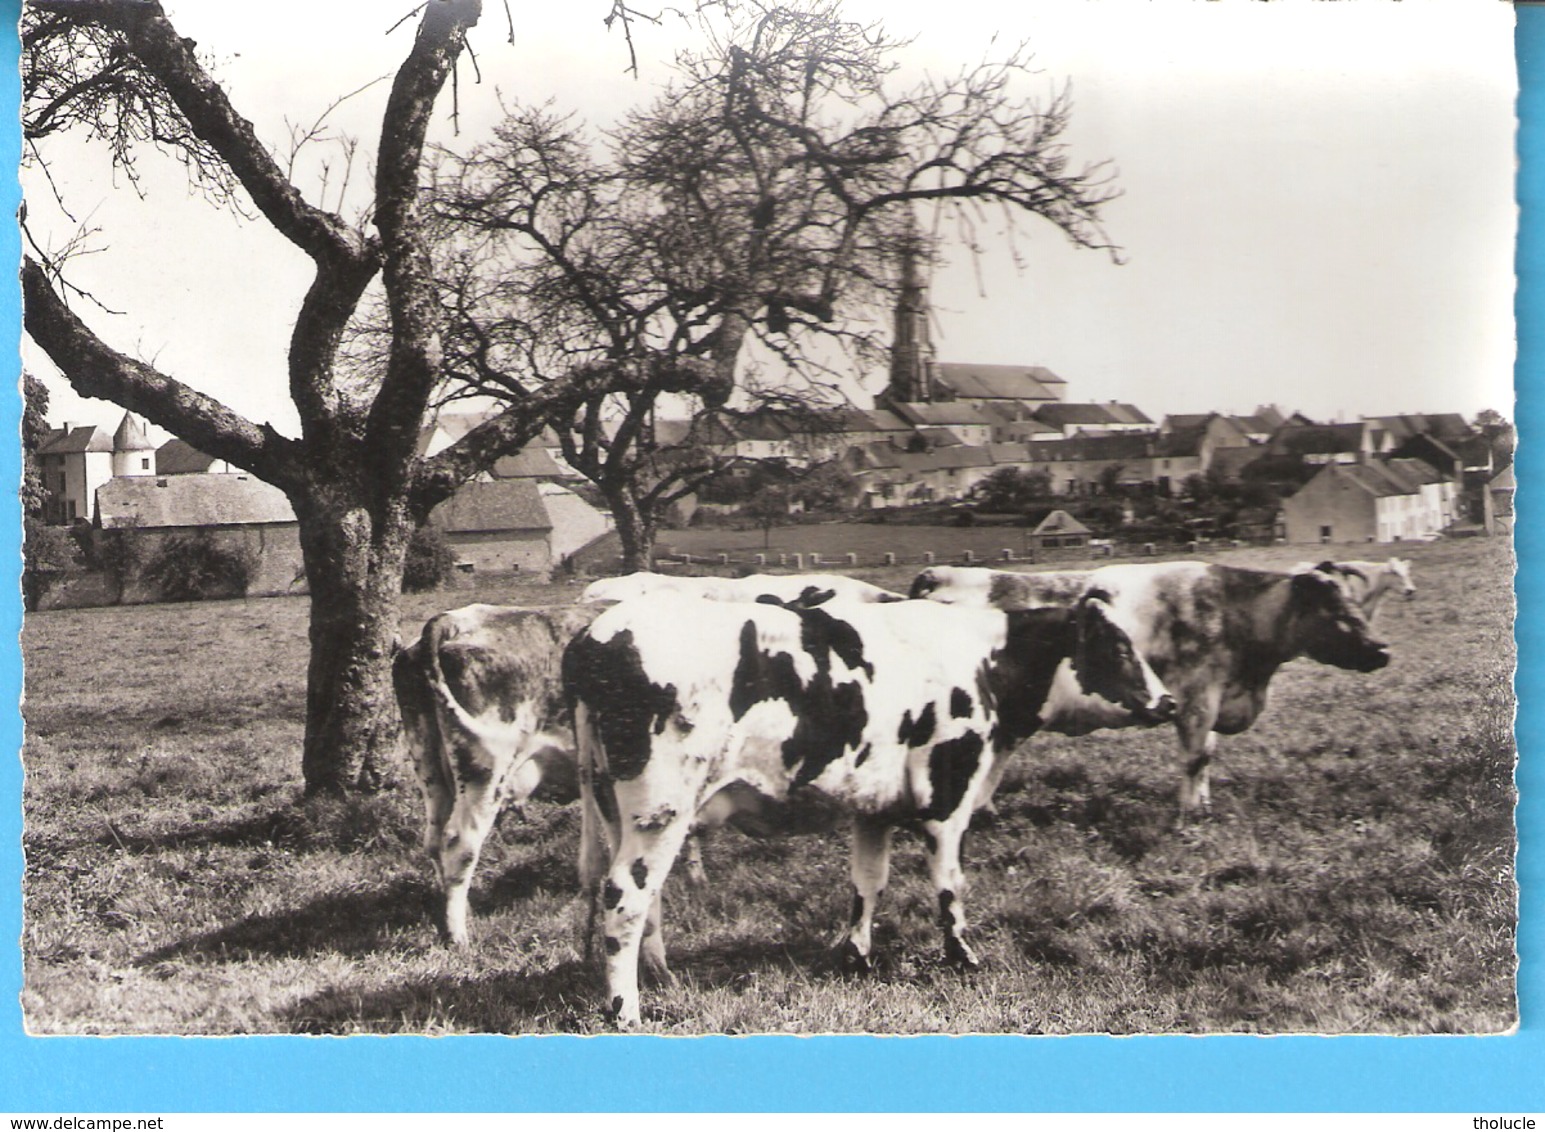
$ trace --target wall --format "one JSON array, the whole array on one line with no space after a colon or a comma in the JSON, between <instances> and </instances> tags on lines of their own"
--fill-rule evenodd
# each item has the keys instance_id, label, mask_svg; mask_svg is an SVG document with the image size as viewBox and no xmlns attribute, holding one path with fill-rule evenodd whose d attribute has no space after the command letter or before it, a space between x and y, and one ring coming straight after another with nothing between
<instances>
[{"instance_id":1,"label":"wall","mask_svg":"<svg viewBox=\"0 0 1545 1132\"><path fill-rule=\"evenodd\" d=\"M459 563L470 563L476 572L515 572L545 576L550 571L553 561L547 531L527 532L445 532L446 540L456 552Z\"/></svg>"},{"instance_id":2,"label":"wall","mask_svg":"<svg viewBox=\"0 0 1545 1132\"><path fill-rule=\"evenodd\" d=\"M1367 541L1377 535L1375 498L1365 489L1328 470L1319 474L1283 504L1287 541L1291 543L1317 543L1321 541L1321 526L1331 526L1330 539L1335 542Z\"/></svg>"}]
</instances>

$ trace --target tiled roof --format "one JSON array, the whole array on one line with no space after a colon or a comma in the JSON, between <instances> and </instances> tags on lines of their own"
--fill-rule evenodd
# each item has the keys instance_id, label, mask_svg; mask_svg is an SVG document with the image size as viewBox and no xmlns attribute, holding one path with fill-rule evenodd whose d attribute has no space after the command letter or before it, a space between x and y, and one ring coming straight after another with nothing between
<instances>
[{"instance_id":1,"label":"tiled roof","mask_svg":"<svg viewBox=\"0 0 1545 1132\"><path fill-rule=\"evenodd\" d=\"M528 479L509 479L490 482L473 481L463 485L452 497L438 505L430 514L429 524L451 533L525 531L551 529L552 525L536 483Z\"/></svg>"},{"instance_id":2,"label":"tiled roof","mask_svg":"<svg viewBox=\"0 0 1545 1132\"><path fill-rule=\"evenodd\" d=\"M1145 433L1115 433L1106 435L1080 436L1057 440L1029 441L1027 447L1030 461L1037 462L1123 460L1148 458L1155 436Z\"/></svg>"},{"instance_id":3,"label":"tiled roof","mask_svg":"<svg viewBox=\"0 0 1545 1132\"><path fill-rule=\"evenodd\" d=\"M964 402L898 402L892 404L891 408L895 415L916 425L942 426L947 427L961 425L985 426L991 423L973 406Z\"/></svg>"},{"instance_id":4,"label":"tiled roof","mask_svg":"<svg viewBox=\"0 0 1545 1132\"><path fill-rule=\"evenodd\" d=\"M187 442L179 438L173 438L156 449L155 462L156 475L176 475L208 472L217 459L198 450Z\"/></svg>"},{"instance_id":5,"label":"tiled roof","mask_svg":"<svg viewBox=\"0 0 1545 1132\"><path fill-rule=\"evenodd\" d=\"M527 478L554 478L563 475L562 471L545 448L529 445L524 450L499 458L492 467L491 472L496 479Z\"/></svg>"},{"instance_id":6,"label":"tiled roof","mask_svg":"<svg viewBox=\"0 0 1545 1132\"><path fill-rule=\"evenodd\" d=\"M1315 425L1285 425L1279 428L1270 440L1268 447L1273 455L1301 455L1352 452L1361 452L1365 427L1364 421L1347 424Z\"/></svg>"},{"instance_id":7,"label":"tiled roof","mask_svg":"<svg viewBox=\"0 0 1545 1132\"><path fill-rule=\"evenodd\" d=\"M139 526L148 528L225 526L296 521L286 496L278 488L245 474L215 474L204 473L156 477L142 476L113 478L97 490L97 510L103 527Z\"/></svg>"},{"instance_id":8,"label":"tiled roof","mask_svg":"<svg viewBox=\"0 0 1545 1132\"><path fill-rule=\"evenodd\" d=\"M1054 510L1034 529L1033 534L1092 534L1089 528L1064 510Z\"/></svg>"},{"instance_id":9,"label":"tiled roof","mask_svg":"<svg viewBox=\"0 0 1545 1132\"><path fill-rule=\"evenodd\" d=\"M155 445L150 441L146 425L131 413L126 412L113 436L113 447L115 451L142 451L154 449Z\"/></svg>"},{"instance_id":10,"label":"tiled roof","mask_svg":"<svg viewBox=\"0 0 1545 1132\"><path fill-rule=\"evenodd\" d=\"M67 430L53 429L37 450L39 455L58 455L89 452L112 452L112 438L103 430L93 425L82 425Z\"/></svg>"},{"instance_id":11,"label":"tiled roof","mask_svg":"<svg viewBox=\"0 0 1545 1132\"><path fill-rule=\"evenodd\" d=\"M1036 418L1044 422L1062 427L1073 425L1151 424L1151 419L1133 405L1108 401L1107 403L1056 403L1039 406L1035 413Z\"/></svg>"},{"instance_id":12,"label":"tiled roof","mask_svg":"<svg viewBox=\"0 0 1545 1132\"><path fill-rule=\"evenodd\" d=\"M1064 381L1051 371L1040 366L989 365L965 363L937 363L934 368L938 381L963 399L985 399L1048 401L1057 399L1059 393L1047 388L1047 384L1064 385Z\"/></svg>"}]
</instances>

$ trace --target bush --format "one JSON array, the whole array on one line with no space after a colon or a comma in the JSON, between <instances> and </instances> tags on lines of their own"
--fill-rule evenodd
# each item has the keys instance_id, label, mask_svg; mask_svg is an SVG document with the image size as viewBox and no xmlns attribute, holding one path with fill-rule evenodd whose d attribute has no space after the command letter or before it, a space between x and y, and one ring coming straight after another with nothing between
<instances>
[{"instance_id":1,"label":"bush","mask_svg":"<svg viewBox=\"0 0 1545 1132\"><path fill-rule=\"evenodd\" d=\"M169 538L152 557L141 573L141 578L156 589L163 600L175 602L202 600L213 597L244 596L256 572L257 558L245 545L234 547L222 545L207 533L200 531L191 535Z\"/></svg>"},{"instance_id":2,"label":"bush","mask_svg":"<svg viewBox=\"0 0 1545 1132\"><path fill-rule=\"evenodd\" d=\"M405 559L402 586L404 592L415 593L431 591L449 583L456 573L456 553L438 529L431 527L420 527L414 533L408 547Z\"/></svg>"}]
</instances>

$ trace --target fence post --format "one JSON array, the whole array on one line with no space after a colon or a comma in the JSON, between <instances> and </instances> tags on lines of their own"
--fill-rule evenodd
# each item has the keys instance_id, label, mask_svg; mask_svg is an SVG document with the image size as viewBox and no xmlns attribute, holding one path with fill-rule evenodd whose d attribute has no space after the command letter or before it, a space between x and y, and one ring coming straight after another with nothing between
<instances>
[{"instance_id":1,"label":"fence post","mask_svg":"<svg viewBox=\"0 0 1545 1132\"><path fill-rule=\"evenodd\" d=\"M803 569L803 553L798 552L791 554L792 564L795 569Z\"/></svg>"},{"instance_id":2,"label":"fence post","mask_svg":"<svg viewBox=\"0 0 1545 1132\"><path fill-rule=\"evenodd\" d=\"M1005 562L1012 562L1014 559L1014 551L1010 548L1003 548L1001 551L1001 560Z\"/></svg>"},{"instance_id":3,"label":"fence post","mask_svg":"<svg viewBox=\"0 0 1545 1132\"><path fill-rule=\"evenodd\" d=\"M897 561L896 553L892 551L886 551L883 555L883 564L887 566L892 566L896 565Z\"/></svg>"},{"instance_id":4,"label":"fence post","mask_svg":"<svg viewBox=\"0 0 1545 1132\"><path fill-rule=\"evenodd\" d=\"M761 567L767 566L767 555L764 553L756 553L753 557L754 565Z\"/></svg>"},{"instance_id":5,"label":"fence post","mask_svg":"<svg viewBox=\"0 0 1545 1132\"><path fill-rule=\"evenodd\" d=\"M684 553L680 555L681 562L685 565L690 566L693 560L691 554Z\"/></svg>"},{"instance_id":6,"label":"fence post","mask_svg":"<svg viewBox=\"0 0 1545 1132\"><path fill-rule=\"evenodd\" d=\"M847 566L858 566L858 555L853 552L847 552L846 557Z\"/></svg>"},{"instance_id":7,"label":"fence post","mask_svg":"<svg viewBox=\"0 0 1545 1132\"><path fill-rule=\"evenodd\" d=\"M809 557L809 562L812 567L819 565L820 561L820 557L818 552L810 552Z\"/></svg>"},{"instance_id":8,"label":"fence post","mask_svg":"<svg viewBox=\"0 0 1545 1132\"><path fill-rule=\"evenodd\" d=\"M962 556L963 560L966 564L970 564L974 562L974 552L968 549L963 551L963 555Z\"/></svg>"},{"instance_id":9,"label":"fence post","mask_svg":"<svg viewBox=\"0 0 1545 1132\"><path fill-rule=\"evenodd\" d=\"M1143 554L1150 557L1156 555L1156 548L1154 543L1149 542L1144 544L1143 545Z\"/></svg>"},{"instance_id":10,"label":"fence post","mask_svg":"<svg viewBox=\"0 0 1545 1132\"><path fill-rule=\"evenodd\" d=\"M781 567L786 565L787 561L787 553L778 553L778 565Z\"/></svg>"},{"instance_id":11,"label":"fence post","mask_svg":"<svg viewBox=\"0 0 1545 1132\"><path fill-rule=\"evenodd\" d=\"M721 551L717 556L717 560L720 565L728 566L729 562L729 555Z\"/></svg>"},{"instance_id":12,"label":"fence post","mask_svg":"<svg viewBox=\"0 0 1545 1132\"><path fill-rule=\"evenodd\" d=\"M1108 543L1101 547L1102 556L1106 558L1110 558L1114 557L1115 548L1113 543Z\"/></svg>"},{"instance_id":13,"label":"fence post","mask_svg":"<svg viewBox=\"0 0 1545 1132\"><path fill-rule=\"evenodd\" d=\"M924 563L930 565L934 564L935 560L935 553L932 551L925 551L923 554Z\"/></svg>"}]
</instances>

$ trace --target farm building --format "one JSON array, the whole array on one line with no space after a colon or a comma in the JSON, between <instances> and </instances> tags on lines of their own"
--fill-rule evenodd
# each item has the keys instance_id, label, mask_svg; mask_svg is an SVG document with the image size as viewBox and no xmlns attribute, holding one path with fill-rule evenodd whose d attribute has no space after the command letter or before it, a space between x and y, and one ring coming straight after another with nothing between
<instances>
[{"instance_id":1,"label":"farm building","mask_svg":"<svg viewBox=\"0 0 1545 1132\"><path fill-rule=\"evenodd\" d=\"M530 479L510 479L501 481L468 483L431 511L428 524L440 530L457 553L459 566L482 572L518 572L545 575L555 562L552 550L553 524L537 484Z\"/></svg>"},{"instance_id":2,"label":"farm building","mask_svg":"<svg viewBox=\"0 0 1545 1132\"><path fill-rule=\"evenodd\" d=\"M1420 538L1442 530L1452 519L1452 513L1445 517L1442 492L1422 489L1443 482L1436 472L1424 465L1426 471L1420 479L1410 470L1375 461L1364 464L1329 464L1283 504L1286 538L1291 543L1374 541L1384 543ZM1424 485L1424 478L1437 482Z\"/></svg>"},{"instance_id":3,"label":"farm building","mask_svg":"<svg viewBox=\"0 0 1545 1132\"><path fill-rule=\"evenodd\" d=\"M255 565L246 593L250 595L277 594L303 589L303 566L296 519L285 495L277 488L244 473L230 474L193 473L182 475L114 478L98 489L96 502L101 538L111 531L126 530L140 543L140 556L147 564L173 540L201 533L223 548L243 551ZM146 585L132 579L122 595L125 603L155 601L160 595Z\"/></svg>"}]
</instances>

